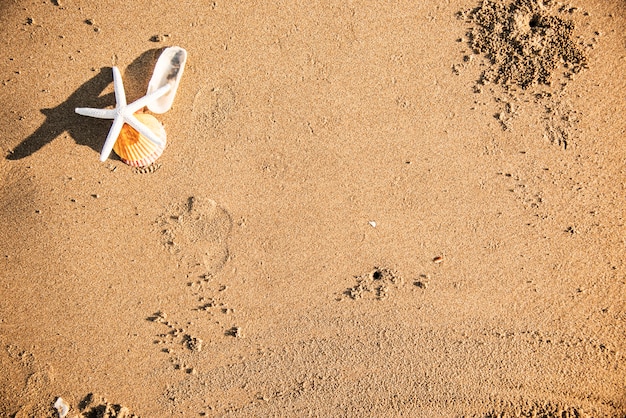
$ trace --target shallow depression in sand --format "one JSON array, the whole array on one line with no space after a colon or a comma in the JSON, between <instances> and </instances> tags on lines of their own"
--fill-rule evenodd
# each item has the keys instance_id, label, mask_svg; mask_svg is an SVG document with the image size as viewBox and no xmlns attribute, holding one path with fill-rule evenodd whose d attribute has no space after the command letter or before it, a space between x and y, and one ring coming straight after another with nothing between
<instances>
[{"instance_id":1,"label":"shallow depression in sand","mask_svg":"<svg viewBox=\"0 0 626 418\"><path fill-rule=\"evenodd\" d=\"M184 261L188 268L194 269L199 267L205 270L204 274L215 274L223 267L229 257L228 239L232 225L230 215L213 200L203 197L189 197L187 201L174 205L158 222L164 247L170 252L177 255L180 261Z\"/></svg>"}]
</instances>

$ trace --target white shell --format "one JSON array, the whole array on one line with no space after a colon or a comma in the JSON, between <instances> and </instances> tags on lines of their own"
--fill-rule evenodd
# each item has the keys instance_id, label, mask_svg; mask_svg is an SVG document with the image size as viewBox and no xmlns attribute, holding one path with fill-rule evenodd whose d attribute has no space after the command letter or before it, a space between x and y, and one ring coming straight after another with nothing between
<instances>
[{"instance_id":1,"label":"white shell","mask_svg":"<svg viewBox=\"0 0 626 418\"><path fill-rule=\"evenodd\" d=\"M54 405L55 409L57 409L58 414L60 418L65 418L69 411L69 406L60 396L56 401Z\"/></svg>"},{"instance_id":2,"label":"white shell","mask_svg":"<svg viewBox=\"0 0 626 418\"><path fill-rule=\"evenodd\" d=\"M161 114L166 112L171 109L178 86L183 73L187 58L187 54L186 50L180 47L169 47L164 50L158 60L155 66L154 72L148 86L147 95L170 83L171 87L169 92L163 96L147 105L148 109L154 113Z\"/></svg>"}]
</instances>

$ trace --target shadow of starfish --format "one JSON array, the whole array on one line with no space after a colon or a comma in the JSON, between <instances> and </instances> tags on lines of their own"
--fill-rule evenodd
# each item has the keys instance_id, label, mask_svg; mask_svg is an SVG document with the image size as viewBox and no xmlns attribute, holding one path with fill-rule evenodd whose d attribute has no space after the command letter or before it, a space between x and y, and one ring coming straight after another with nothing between
<instances>
[{"instance_id":1,"label":"shadow of starfish","mask_svg":"<svg viewBox=\"0 0 626 418\"><path fill-rule=\"evenodd\" d=\"M33 154L63 133L68 132L78 144L86 145L97 151L101 148L102 137L109 129L107 121L99 121L86 123L82 116L78 115L74 112L74 108L87 103L91 105L105 107L115 101L112 93L100 97L103 90L110 84L112 79L110 67L104 67L92 78L81 86L62 103L54 108L43 109L39 110L47 117L44 123L34 132L26 138L5 157L9 160L20 160Z\"/></svg>"},{"instance_id":2,"label":"shadow of starfish","mask_svg":"<svg viewBox=\"0 0 626 418\"><path fill-rule=\"evenodd\" d=\"M62 134L67 131L77 144L88 146L99 154L111 124L109 120L87 119L75 113L75 108L81 107L103 108L115 104L114 93L100 95L112 82L112 72L111 67L103 67L96 75L81 86L62 103L55 107L40 110L46 117L44 123L34 132L26 138L5 157L9 160L20 160L33 154ZM125 72L125 77L128 76L131 88L130 93L139 97L145 93L147 87L149 76L162 49L152 49L143 53L130 64Z\"/></svg>"}]
</instances>

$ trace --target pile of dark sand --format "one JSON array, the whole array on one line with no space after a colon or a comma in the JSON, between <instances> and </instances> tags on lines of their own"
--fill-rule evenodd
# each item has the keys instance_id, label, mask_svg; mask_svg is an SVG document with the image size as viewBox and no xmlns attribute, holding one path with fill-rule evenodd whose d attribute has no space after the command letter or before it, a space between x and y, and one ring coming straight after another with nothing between
<instances>
[{"instance_id":1,"label":"pile of dark sand","mask_svg":"<svg viewBox=\"0 0 626 418\"><path fill-rule=\"evenodd\" d=\"M127 407L116 404L109 403L106 399L90 393L80 402L79 407L81 413L77 417L84 418L138 418L136 415L131 413Z\"/></svg>"},{"instance_id":2,"label":"pile of dark sand","mask_svg":"<svg viewBox=\"0 0 626 418\"><path fill-rule=\"evenodd\" d=\"M460 15L472 25L467 34L470 46L476 54L484 54L490 61L490 66L483 72L481 80L485 84L490 82L506 86L519 86L524 89L535 84L550 84L554 72L562 70L566 78L578 72L587 66L587 58L575 41L573 22L558 16L576 12L575 8L564 6L553 6L551 1L533 0L516 0L509 4L496 0L484 0L480 6Z\"/></svg>"}]
</instances>

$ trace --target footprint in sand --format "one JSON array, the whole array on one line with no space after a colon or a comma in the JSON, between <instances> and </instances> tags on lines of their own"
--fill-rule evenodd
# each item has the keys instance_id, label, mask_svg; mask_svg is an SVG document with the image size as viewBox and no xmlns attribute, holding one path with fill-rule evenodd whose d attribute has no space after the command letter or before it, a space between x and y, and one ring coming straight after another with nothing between
<instances>
[{"instance_id":1,"label":"footprint in sand","mask_svg":"<svg viewBox=\"0 0 626 418\"><path fill-rule=\"evenodd\" d=\"M232 225L232 221L228 212L211 199L200 197L189 197L186 202L174 206L159 222L161 229L163 244L167 250L178 256L179 262L193 270L200 268L207 274L211 275L217 273L224 265L229 258L228 239Z\"/></svg>"}]
</instances>

